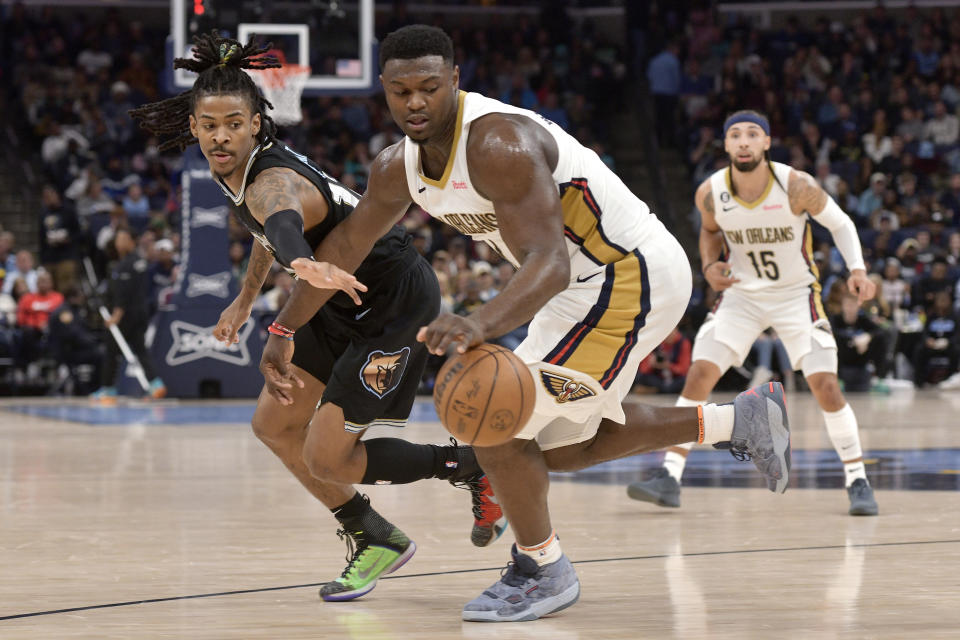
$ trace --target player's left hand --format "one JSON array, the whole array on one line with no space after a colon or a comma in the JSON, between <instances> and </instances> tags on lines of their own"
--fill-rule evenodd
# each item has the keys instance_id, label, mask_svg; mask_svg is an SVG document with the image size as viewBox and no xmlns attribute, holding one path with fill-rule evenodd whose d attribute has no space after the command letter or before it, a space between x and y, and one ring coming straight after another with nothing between
<instances>
[{"instance_id":1,"label":"player's left hand","mask_svg":"<svg viewBox=\"0 0 960 640\"><path fill-rule=\"evenodd\" d=\"M302 258L298 258L290 263L298 278L303 279L316 288L325 289L334 289L344 291L358 305L362 304L358 292L366 292L368 288L353 275L327 262L319 262Z\"/></svg>"},{"instance_id":2,"label":"player's left hand","mask_svg":"<svg viewBox=\"0 0 960 640\"><path fill-rule=\"evenodd\" d=\"M858 300L858 305L873 298L876 292L876 285L867 277L866 272L862 269L857 269L852 272L847 281L848 290L857 296Z\"/></svg>"},{"instance_id":3,"label":"player's left hand","mask_svg":"<svg viewBox=\"0 0 960 640\"><path fill-rule=\"evenodd\" d=\"M427 326L421 328L417 335L417 340L425 343L429 352L436 355L443 355L455 344L457 353L463 353L471 347L481 344L485 338L482 326L468 316L461 316L448 313L441 313L436 319Z\"/></svg>"},{"instance_id":4,"label":"player's left hand","mask_svg":"<svg viewBox=\"0 0 960 640\"><path fill-rule=\"evenodd\" d=\"M283 406L288 406L294 403L294 398L290 392L295 384L300 388L304 388L304 383L293 371L290 366L294 352L294 342L271 334L264 346L260 366L260 370L264 376L265 385L269 394Z\"/></svg>"}]
</instances>

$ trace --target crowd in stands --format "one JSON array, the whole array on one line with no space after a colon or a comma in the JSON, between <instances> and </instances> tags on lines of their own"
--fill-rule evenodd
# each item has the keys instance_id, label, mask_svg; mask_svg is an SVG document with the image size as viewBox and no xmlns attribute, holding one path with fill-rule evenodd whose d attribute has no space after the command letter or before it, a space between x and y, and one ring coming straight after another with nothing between
<instances>
[{"instance_id":1,"label":"crowd in stands","mask_svg":"<svg viewBox=\"0 0 960 640\"><path fill-rule=\"evenodd\" d=\"M693 188L728 162L723 146L721 126L729 112L754 108L769 117L773 141L770 158L811 174L852 218L859 232L870 277L880 284L877 296L859 309L852 309L845 297L844 264L825 229L815 225L816 259L826 305L840 346L841 374L868 368L876 388L883 388L882 378L911 380L917 387L937 383L946 388L960 388L957 372L957 315L960 303L960 10L908 8L895 16L880 4L843 21L812 14L788 17L782 27L762 29L732 14L718 14L704 3L678 20L687 27L651 58L647 71L657 110L660 144L679 149L687 164ZM852 388L864 388L864 381L847 375L845 381ZM708 298L703 290L695 293L693 306Z\"/></svg>"},{"instance_id":2,"label":"crowd in stands","mask_svg":"<svg viewBox=\"0 0 960 640\"><path fill-rule=\"evenodd\" d=\"M102 279L110 276L108 265L115 259L114 240L120 228L133 231L139 253L148 265L153 311L166 303L178 271L181 154L158 152L156 140L135 126L127 111L137 105L163 97L165 21L152 24L124 18L117 10L64 16L50 6L34 9L17 4L0 6L0 75L6 103L23 126L24 154L39 156L45 183L41 188L39 255L32 254L9 232L0 234L0 378L13 393L26 392L31 383L48 383L72 354L82 356L94 382L102 365L104 336L96 313L88 313L87 265ZM589 21L576 26L561 9L536 17L522 15L508 25L466 29L446 27L455 43L461 86L536 111L564 127L614 165L605 145L609 135L604 116L616 107L624 70L623 53L596 33ZM280 137L352 188L364 191L369 164L380 150L401 138L380 95L368 97L319 97L303 100L303 122L280 130ZM512 274L512 268L483 245L476 245L414 207L403 222L418 247L434 264L444 292L444 309L462 314L496 294ZM276 312L288 297L294 281L280 269L271 272L256 308L265 312ZM229 258L234 277L242 279L252 238L235 221L231 222ZM377 30L380 37L416 17L398 14ZM515 347L525 334L522 328L502 341ZM56 333L63 320L71 329Z\"/></svg>"}]
</instances>

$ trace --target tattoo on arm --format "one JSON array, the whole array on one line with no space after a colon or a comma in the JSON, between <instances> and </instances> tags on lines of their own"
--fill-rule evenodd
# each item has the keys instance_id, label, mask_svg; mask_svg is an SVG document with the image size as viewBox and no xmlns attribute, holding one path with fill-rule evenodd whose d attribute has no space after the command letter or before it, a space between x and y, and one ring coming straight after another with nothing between
<instances>
[{"instance_id":1,"label":"tattoo on arm","mask_svg":"<svg viewBox=\"0 0 960 640\"><path fill-rule=\"evenodd\" d=\"M248 187L245 202L252 215L262 224L268 216L278 211L291 209L303 215L303 196L302 189L303 185L299 175L288 169L268 169L256 177L255 181Z\"/></svg>"},{"instance_id":2,"label":"tattoo on arm","mask_svg":"<svg viewBox=\"0 0 960 640\"><path fill-rule=\"evenodd\" d=\"M810 176L804 173L795 172L791 176L788 187L788 196L791 208L797 214L809 213L814 216L823 210L827 202L827 194Z\"/></svg>"},{"instance_id":3,"label":"tattoo on arm","mask_svg":"<svg viewBox=\"0 0 960 640\"><path fill-rule=\"evenodd\" d=\"M714 202L712 196L712 189L708 189L704 195L702 203L703 211L712 215L715 214L715 207Z\"/></svg>"},{"instance_id":4,"label":"tattoo on arm","mask_svg":"<svg viewBox=\"0 0 960 640\"><path fill-rule=\"evenodd\" d=\"M259 241L255 241L253 245L248 263L243 286L254 292L259 292L262 286L268 272L274 261L273 257Z\"/></svg>"}]
</instances>

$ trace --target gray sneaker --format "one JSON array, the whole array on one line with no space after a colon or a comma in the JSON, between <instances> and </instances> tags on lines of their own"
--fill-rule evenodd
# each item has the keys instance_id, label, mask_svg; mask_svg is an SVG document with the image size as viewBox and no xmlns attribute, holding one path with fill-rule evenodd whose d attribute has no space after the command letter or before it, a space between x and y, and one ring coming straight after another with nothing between
<instances>
[{"instance_id":1,"label":"gray sneaker","mask_svg":"<svg viewBox=\"0 0 960 640\"><path fill-rule=\"evenodd\" d=\"M751 459L767 481L768 488L775 493L783 493L787 488L791 463L789 427L783 388L779 382L768 382L739 394L734 401L735 417L731 440L714 444L716 449L729 449L734 458L741 461Z\"/></svg>"},{"instance_id":2,"label":"gray sneaker","mask_svg":"<svg viewBox=\"0 0 960 640\"><path fill-rule=\"evenodd\" d=\"M511 550L513 561L508 564L500 579L476 598L465 605L461 614L464 621L497 622L531 621L571 606L578 600L580 591L578 576L569 560L564 554L558 561L541 567L531 557L518 553L515 544Z\"/></svg>"},{"instance_id":3,"label":"gray sneaker","mask_svg":"<svg viewBox=\"0 0 960 640\"><path fill-rule=\"evenodd\" d=\"M661 467L645 480L632 483L627 487L627 495L634 500L650 502L663 507L679 508L680 504L680 483L670 475L666 469Z\"/></svg>"},{"instance_id":4,"label":"gray sneaker","mask_svg":"<svg viewBox=\"0 0 960 640\"><path fill-rule=\"evenodd\" d=\"M878 514L878 506L875 500L873 489L865 479L859 478L854 481L847 489L848 496L850 501L849 515L874 516Z\"/></svg>"}]
</instances>

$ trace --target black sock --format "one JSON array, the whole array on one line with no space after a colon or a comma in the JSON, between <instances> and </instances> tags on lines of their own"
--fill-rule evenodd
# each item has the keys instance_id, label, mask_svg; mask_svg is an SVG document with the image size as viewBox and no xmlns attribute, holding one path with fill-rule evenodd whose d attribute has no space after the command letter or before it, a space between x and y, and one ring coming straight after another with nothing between
<instances>
[{"instance_id":1,"label":"black sock","mask_svg":"<svg viewBox=\"0 0 960 640\"><path fill-rule=\"evenodd\" d=\"M395 527L387 521L375 510L369 505L369 499L358 492L346 503L331 510L337 519L347 531L366 540L388 540Z\"/></svg>"},{"instance_id":2,"label":"black sock","mask_svg":"<svg viewBox=\"0 0 960 640\"><path fill-rule=\"evenodd\" d=\"M456 480L476 474L479 470L472 448L466 447L414 444L397 438L378 438L364 441L367 455L367 465L361 484L405 484L428 478L451 479Z\"/></svg>"},{"instance_id":3,"label":"black sock","mask_svg":"<svg viewBox=\"0 0 960 640\"><path fill-rule=\"evenodd\" d=\"M337 519L342 522L345 520L361 516L367 509L371 509L367 500L357 491L352 498L341 506L331 509L332 512Z\"/></svg>"}]
</instances>

